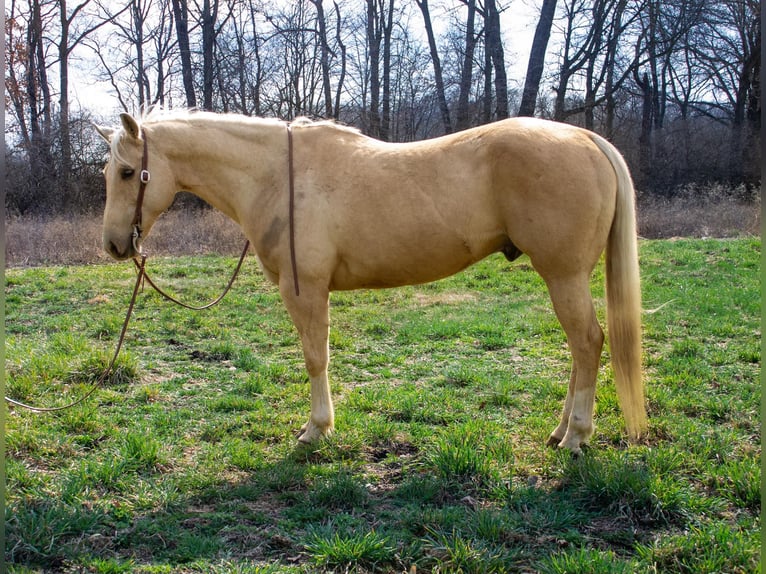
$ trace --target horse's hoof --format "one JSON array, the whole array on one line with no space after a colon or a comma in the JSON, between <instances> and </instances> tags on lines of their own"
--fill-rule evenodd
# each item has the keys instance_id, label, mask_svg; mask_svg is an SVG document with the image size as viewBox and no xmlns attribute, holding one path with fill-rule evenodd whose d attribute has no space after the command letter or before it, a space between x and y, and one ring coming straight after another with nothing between
<instances>
[{"instance_id":1,"label":"horse's hoof","mask_svg":"<svg viewBox=\"0 0 766 574\"><path fill-rule=\"evenodd\" d=\"M588 448L588 444L584 442L569 440L563 440L559 443L558 448L568 450L572 454L573 458L578 458L584 454L584 450Z\"/></svg>"},{"instance_id":2,"label":"horse's hoof","mask_svg":"<svg viewBox=\"0 0 766 574\"><path fill-rule=\"evenodd\" d=\"M586 442L582 442L571 437L565 437L561 439L552 434L549 438L546 444L547 446L556 450L560 449L569 450L573 457L574 458L578 458L584 454L584 452L589 446Z\"/></svg>"},{"instance_id":3,"label":"horse's hoof","mask_svg":"<svg viewBox=\"0 0 766 574\"><path fill-rule=\"evenodd\" d=\"M318 426L311 421L309 421L302 426L298 434L298 442L302 444L312 444L325 437L329 436L332 432L332 427L328 427L323 429Z\"/></svg>"},{"instance_id":4,"label":"horse's hoof","mask_svg":"<svg viewBox=\"0 0 766 574\"><path fill-rule=\"evenodd\" d=\"M552 434L548 439L546 443L546 446L551 448L556 449L558 448L561 441L561 438L557 437Z\"/></svg>"}]
</instances>

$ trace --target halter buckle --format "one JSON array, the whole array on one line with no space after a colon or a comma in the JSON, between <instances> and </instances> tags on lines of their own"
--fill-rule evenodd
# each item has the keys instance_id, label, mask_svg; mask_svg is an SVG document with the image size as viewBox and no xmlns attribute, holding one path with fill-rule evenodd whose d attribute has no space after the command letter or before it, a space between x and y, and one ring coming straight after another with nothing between
<instances>
[{"instance_id":1,"label":"halter buckle","mask_svg":"<svg viewBox=\"0 0 766 574\"><path fill-rule=\"evenodd\" d=\"M150 180L151 178L149 170L143 169L140 173L140 182L144 184L147 184Z\"/></svg>"}]
</instances>

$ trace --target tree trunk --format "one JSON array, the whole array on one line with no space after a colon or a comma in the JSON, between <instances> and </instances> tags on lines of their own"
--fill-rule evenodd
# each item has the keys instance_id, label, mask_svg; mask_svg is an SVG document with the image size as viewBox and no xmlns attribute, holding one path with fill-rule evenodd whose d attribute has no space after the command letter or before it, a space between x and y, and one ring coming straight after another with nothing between
<instances>
[{"instance_id":1,"label":"tree trunk","mask_svg":"<svg viewBox=\"0 0 766 574\"><path fill-rule=\"evenodd\" d=\"M316 9L317 15L317 22L320 47L320 60L322 79L324 106L324 118L331 118L333 115L333 107L331 86L330 79L329 54L329 48L327 36L327 30L323 5L323 0L311 0Z\"/></svg>"},{"instance_id":2,"label":"tree trunk","mask_svg":"<svg viewBox=\"0 0 766 574\"><path fill-rule=\"evenodd\" d=\"M466 20L465 45L465 51L463 61L463 66L461 72L460 86L456 114L456 130L459 131L468 128L470 124L470 119L469 102L472 83L473 60L477 39L475 32L476 0L468 0L467 4L468 12Z\"/></svg>"},{"instance_id":3,"label":"tree trunk","mask_svg":"<svg viewBox=\"0 0 766 574\"><path fill-rule=\"evenodd\" d=\"M380 137L383 141L389 141L391 128L391 45L393 25L393 20L394 0L389 0L387 15L383 10L383 6L381 4L381 25L383 33L383 82L381 104L382 110Z\"/></svg>"},{"instance_id":4,"label":"tree trunk","mask_svg":"<svg viewBox=\"0 0 766 574\"><path fill-rule=\"evenodd\" d=\"M760 131L760 108L761 26L752 26L752 30L748 30L743 33L743 58L738 70L730 141L730 150L729 179L733 186L740 183L757 184L760 179L758 153L760 146L758 139Z\"/></svg>"},{"instance_id":5,"label":"tree trunk","mask_svg":"<svg viewBox=\"0 0 766 574\"><path fill-rule=\"evenodd\" d=\"M51 196L46 195L55 188L55 166L50 146L51 142L51 101L44 56L42 16L39 0L32 0L30 21L27 33L28 54L27 67L27 93L29 109L30 147L28 151L31 179L31 195L29 199L30 206L38 206L45 205L48 210L58 207L50 204Z\"/></svg>"},{"instance_id":6,"label":"tree trunk","mask_svg":"<svg viewBox=\"0 0 766 574\"><path fill-rule=\"evenodd\" d=\"M653 103L652 84L646 72L640 78L636 74L636 82L642 93L642 115L641 128L639 138L639 171L638 184L640 185L647 182L651 173L652 153L652 131L653 123L652 119Z\"/></svg>"},{"instance_id":7,"label":"tree trunk","mask_svg":"<svg viewBox=\"0 0 766 574\"><path fill-rule=\"evenodd\" d=\"M463 130L469 127L471 123L471 113L469 107L471 92L471 85L473 82L473 57L476 50L476 43L478 39L475 32L476 24L476 0L468 0L468 14L465 21L465 53L463 56L463 68L460 72L460 92L457 99L457 109L455 115L455 129L458 131Z\"/></svg>"},{"instance_id":8,"label":"tree trunk","mask_svg":"<svg viewBox=\"0 0 766 574\"><path fill-rule=\"evenodd\" d=\"M193 76L191 62L191 55L188 31L188 15L187 0L172 0L175 23L181 61L182 73L182 77L186 99L186 104L188 108L195 108L197 104L194 88Z\"/></svg>"},{"instance_id":9,"label":"tree trunk","mask_svg":"<svg viewBox=\"0 0 766 574\"><path fill-rule=\"evenodd\" d=\"M614 135L615 128L614 124L616 108L615 95L616 88L615 83L615 65L620 37L622 33L622 18L627 4L627 0L618 0L613 20L612 34L609 40L607 57L606 88L605 131L606 139L611 139Z\"/></svg>"},{"instance_id":10,"label":"tree trunk","mask_svg":"<svg viewBox=\"0 0 766 574\"><path fill-rule=\"evenodd\" d=\"M379 137L381 120L379 107L380 103L380 48L382 39L382 35L378 23L376 0L367 0L367 37L369 53L370 102L369 105L369 124L368 133L373 137Z\"/></svg>"},{"instance_id":11,"label":"tree trunk","mask_svg":"<svg viewBox=\"0 0 766 574\"><path fill-rule=\"evenodd\" d=\"M557 0L543 0L540 17L537 25L529 58L523 93L518 116L533 116L535 111L540 82L542 77L547 46L550 37L553 19L555 14Z\"/></svg>"},{"instance_id":12,"label":"tree trunk","mask_svg":"<svg viewBox=\"0 0 766 574\"><path fill-rule=\"evenodd\" d=\"M336 41L339 47L341 54L341 71L336 91L333 118L338 121L340 114L340 100L346 74L346 60L347 56L346 47L342 40L341 31L341 16L339 7L337 2L333 2L336 14Z\"/></svg>"},{"instance_id":13,"label":"tree trunk","mask_svg":"<svg viewBox=\"0 0 766 574\"><path fill-rule=\"evenodd\" d=\"M253 42L256 70L256 76L254 84L252 88L252 96L255 115L260 117L261 113L261 91L262 67L261 58L257 33L257 27L255 15L256 11L252 1L250 0L249 6L250 10L251 25L253 30L254 37Z\"/></svg>"},{"instance_id":14,"label":"tree trunk","mask_svg":"<svg viewBox=\"0 0 766 574\"><path fill-rule=\"evenodd\" d=\"M70 22L67 16L66 0L59 0L61 33L60 41L58 46L59 66L59 133L61 152L61 169L59 177L60 191L63 196L68 196L70 191L70 174L72 167L72 152L69 125L68 78L69 26Z\"/></svg>"},{"instance_id":15,"label":"tree trunk","mask_svg":"<svg viewBox=\"0 0 766 574\"><path fill-rule=\"evenodd\" d=\"M492 108L493 94L492 87L493 83L492 72L492 60L490 52L485 41L484 60L484 84L483 88L484 92L482 106L482 124L486 124L490 122L492 117ZM486 32L486 25L485 27L485 34Z\"/></svg>"},{"instance_id":16,"label":"tree trunk","mask_svg":"<svg viewBox=\"0 0 766 574\"><path fill-rule=\"evenodd\" d=\"M204 110L213 111L214 63L215 25L217 17L218 0L204 0L201 17L202 39L203 71L203 102L202 106Z\"/></svg>"},{"instance_id":17,"label":"tree trunk","mask_svg":"<svg viewBox=\"0 0 766 574\"><path fill-rule=\"evenodd\" d=\"M505 67L499 16L495 0L486 0L486 7L487 26L486 31L486 42L491 54L495 76L496 114L496 119L504 119L509 117L507 78Z\"/></svg>"},{"instance_id":18,"label":"tree trunk","mask_svg":"<svg viewBox=\"0 0 766 574\"><path fill-rule=\"evenodd\" d=\"M143 46L144 42L143 34L144 30L144 18L139 1L133 0L132 4L133 22L135 35L136 63L136 83L138 87L139 109L144 110L147 108L150 97L149 89L145 71Z\"/></svg>"},{"instance_id":19,"label":"tree trunk","mask_svg":"<svg viewBox=\"0 0 766 574\"><path fill-rule=\"evenodd\" d=\"M443 125L445 133L451 133L452 129L448 105L447 104L442 72L440 59L438 53L437 47L428 4L428 0L415 0L423 15L434 72L435 88Z\"/></svg>"}]
</instances>

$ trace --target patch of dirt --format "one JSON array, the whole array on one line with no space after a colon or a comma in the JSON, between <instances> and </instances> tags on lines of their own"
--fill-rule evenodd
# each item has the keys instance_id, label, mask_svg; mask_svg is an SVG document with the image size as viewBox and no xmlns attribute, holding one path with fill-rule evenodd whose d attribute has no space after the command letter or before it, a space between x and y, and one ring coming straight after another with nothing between
<instances>
[{"instance_id":1,"label":"patch of dirt","mask_svg":"<svg viewBox=\"0 0 766 574\"><path fill-rule=\"evenodd\" d=\"M438 305L453 305L468 302L473 302L478 299L477 295L473 293L438 293L430 294L418 292L414 296L416 303L421 306Z\"/></svg>"}]
</instances>

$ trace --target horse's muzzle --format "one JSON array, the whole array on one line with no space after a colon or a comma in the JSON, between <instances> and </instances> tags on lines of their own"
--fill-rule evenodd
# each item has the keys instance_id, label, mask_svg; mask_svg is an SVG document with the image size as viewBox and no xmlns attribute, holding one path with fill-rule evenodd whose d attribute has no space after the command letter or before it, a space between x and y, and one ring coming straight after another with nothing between
<instances>
[{"instance_id":1,"label":"horse's muzzle","mask_svg":"<svg viewBox=\"0 0 766 574\"><path fill-rule=\"evenodd\" d=\"M120 261L136 257L136 255L132 240L130 236L129 236L122 241L118 239L111 239L104 236L104 249L113 259Z\"/></svg>"}]
</instances>

